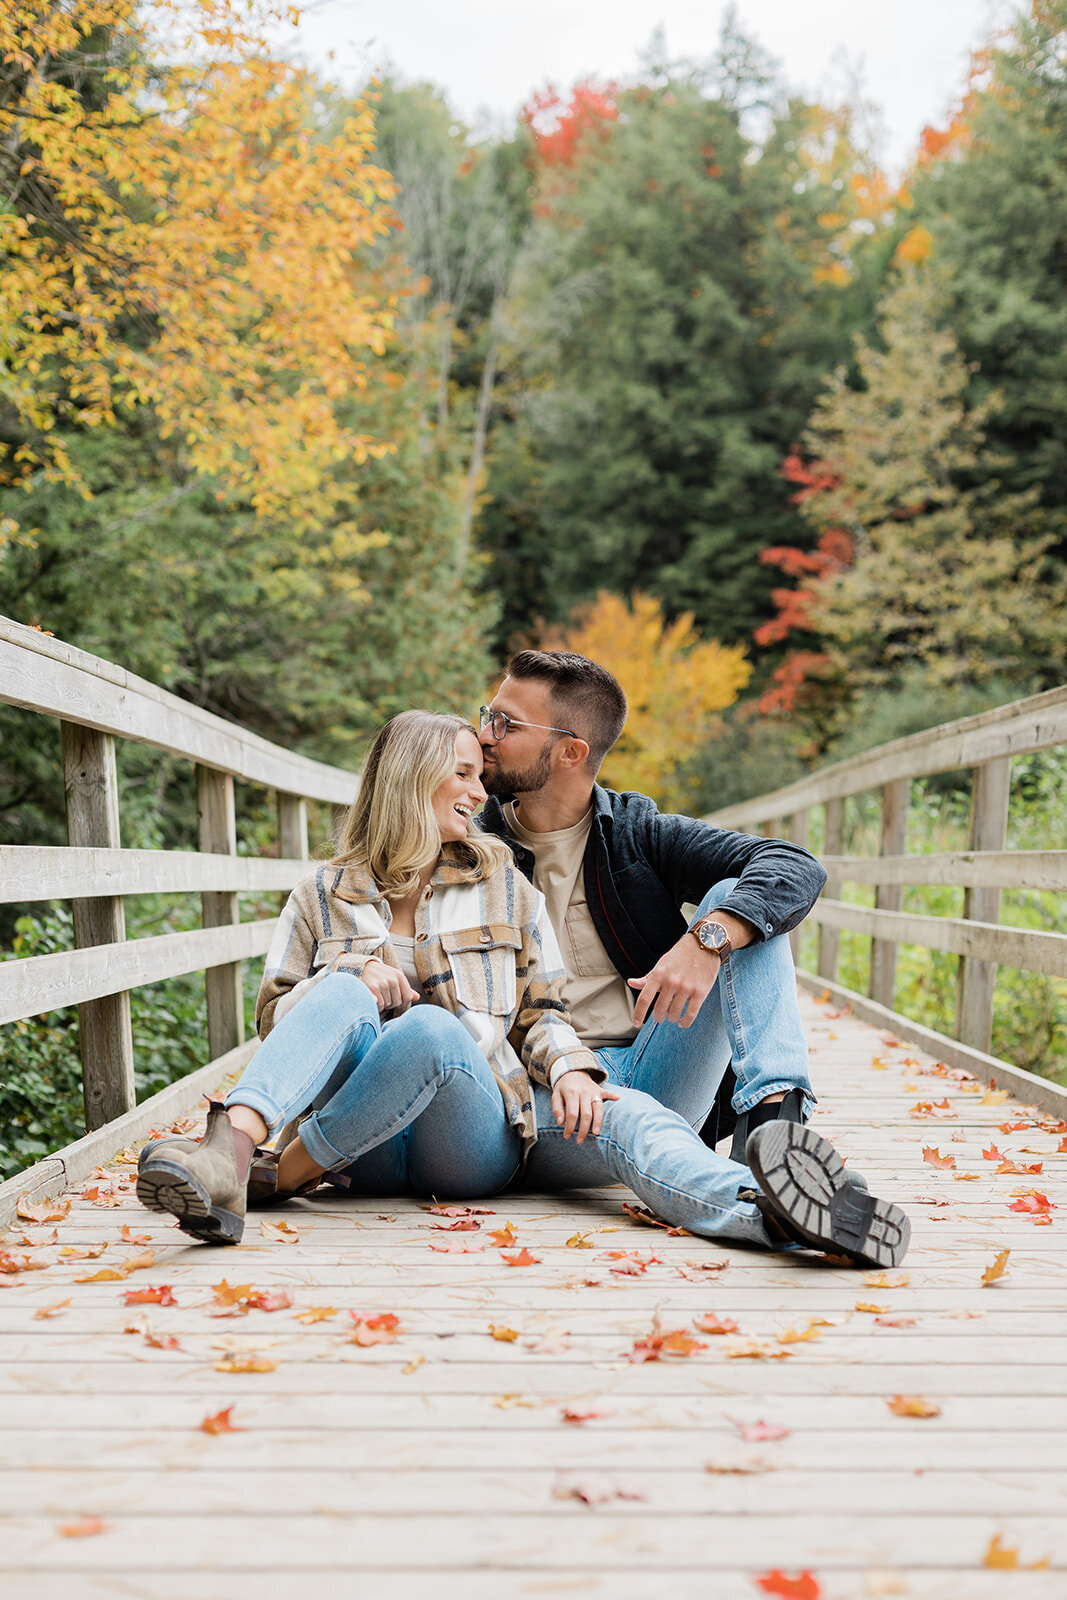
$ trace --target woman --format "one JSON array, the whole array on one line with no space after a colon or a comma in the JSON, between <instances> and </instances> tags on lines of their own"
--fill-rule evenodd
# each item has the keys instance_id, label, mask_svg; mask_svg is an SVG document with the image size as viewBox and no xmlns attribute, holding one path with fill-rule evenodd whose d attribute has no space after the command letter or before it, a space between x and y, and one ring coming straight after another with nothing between
<instances>
[{"instance_id":1,"label":"woman","mask_svg":"<svg viewBox=\"0 0 1067 1600\"><path fill-rule=\"evenodd\" d=\"M481 749L474 728L458 717L411 710L393 718L375 737L335 860L304 877L290 897L269 950L256 1018L264 1042L224 1106L212 1103L203 1140L165 1140L145 1149L137 1181L142 1203L176 1215L183 1230L208 1242L235 1243L241 1238L247 1198L283 1197L313 1188L328 1171L359 1192L448 1196L492 1195L517 1178L549 1118L571 1143L572 1158L547 1164L552 1187L624 1182L663 1218L697 1233L775 1248L790 1240L851 1255L858 1263L884 1265L899 1261L907 1244L907 1219L848 1179L833 1147L800 1124L771 1123L754 1133L748 1147L757 1174L708 1150L686 1121L645 1094L607 1087L603 1070L573 1032L562 997L565 974L541 894L518 871L505 843L471 830L471 818L484 799ZM306 1113L276 1160L256 1148L299 1114Z\"/></svg>"}]
</instances>

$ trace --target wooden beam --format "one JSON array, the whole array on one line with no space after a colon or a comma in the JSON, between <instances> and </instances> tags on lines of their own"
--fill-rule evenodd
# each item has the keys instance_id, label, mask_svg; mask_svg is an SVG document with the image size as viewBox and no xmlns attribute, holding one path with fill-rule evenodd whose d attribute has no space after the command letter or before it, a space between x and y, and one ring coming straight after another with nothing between
<instances>
[{"instance_id":1,"label":"wooden beam","mask_svg":"<svg viewBox=\"0 0 1067 1600\"><path fill-rule=\"evenodd\" d=\"M290 890L309 867L306 859L234 856L183 851L138 850L0 845L0 904L65 899L99 895L126 896L141 894L200 892L205 890L259 892Z\"/></svg>"},{"instance_id":2,"label":"wooden beam","mask_svg":"<svg viewBox=\"0 0 1067 1600\"><path fill-rule=\"evenodd\" d=\"M348 806L358 783L355 775L294 754L189 703L114 664L0 616L0 701L122 737L127 737L261 786Z\"/></svg>"},{"instance_id":3,"label":"wooden beam","mask_svg":"<svg viewBox=\"0 0 1067 1600\"><path fill-rule=\"evenodd\" d=\"M807 848L809 843L810 825L809 813L806 809L793 814L789 820L789 829L788 836L790 841ZM802 929L801 925L791 931L788 936L795 966L799 964Z\"/></svg>"},{"instance_id":4,"label":"wooden beam","mask_svg":"<svg viewBox=\"0 0 1067 1600\"><path fill-rule=\"evenodd\" d=\"M1006 843L1011 775L1011 758L1002 758L975 769L972 791L970 844L973 851L1001 851ZM997 964L966 956L959 965L955 1032L960 1041L988 1053L992 1040L993 1008ZM966 889L963 916L987 924L997 924L1000 914L1000 889L993 887L972 887Z\"/></svg>"},{"instance_id":5,"label":"wooden beam","mask_svg":"<svg viewBox=\"0 0 1067 1600\"><path fill-rule=\"evenodd\" d=\"M894 855L904 852L905 847L911 780L905 776L884 784L882 791L882 816L879 854ZM894 1002L897 951L895 943L876 937L871 950L869 982L869 992L872 999L891 1008ZM901 898L900 886L882 883L876 890L876 908L898 912Z\"/></svg>"},{"instance_id":6,"label":"wooden beam","mask_svg":"<svg viewBox=\"0 0 1067 1600\"><path fill-rule=\"evenodd\" d=\"M233 926L200 929L78 950L0 962L0 1024L44 1014L53 1010L234 961L254 958L268 950L277 919L269 918Z\"/></svg>"},{"instance_id":7,"label":"wooden beam","mask_svg":"<svg viewBox=\"0 0 1067 1600\"><path fill-rule=\"evenodd\" d=\"M1031 889L1067 893L1067 850L1007 851L980 852L968 851L882 857L860 857L829 853L820 855L821 862L836 880L852 882L893 883L911 885L934 884L958 887Z\"/></svg>"},{"instance_id":8,"label":"wooden beam","mask_svg":"<svg viewBox=\"0 0 1067 1600\"><path fill-rule=\"evenodd\" d=\"M79 1003L79 1027L85 1124L92 1131L130 1110L135 1104L134 1065L129 991L120 989ZM120 843L117 771L114 740L107 734L63 722L61 726L68 836L72 846L118 848ZM124 945L126 935L123 899L116 895L73 899L74 946L80 951Z\"/></svg>"},{"instance_id":9,"label":"wooden beam","mask_svg":"<svg viewBox=\"0 0 1067 1600\"><path fill-rule=\"evenodd\" d=\"M277 796L278 813L279 849L282 857L307 861L309 853L308 818L307 801L301 796L279 792Z\"/></svg>"},{"instance_id":10,"label":"wooden beam","mask_svg":"<svg viewBox=\"0 0 1067 1600\"><path fill-rule=\"evenodd\" d=\"M895 912L869 908L821 898L810 915L815 921L854 931L895 944L901 943L985 960L1051 976L1067 977L1067 935L994 925L961 919Z\"/></svg>"},{"instance_id":11,"label":"wooden beam","mask_svg":"<svg viewBox=\"0 0 1067 1600\"><path fill-rule=\"evenodd\" d=\"M241 962L231 962L206 970L205 977L209 1050L214 1058L240 1045L245 1040ZM233 776L202 766L197 766L197 790L200 846L202 851L236 856L236 824ZM202 920L205 929L240 924L238 895L234 892L213 890L202 893Z\"/></svg>"},{"instance_id":12,"label":"wooden beam","mask_svg":"<svg viewBox=\"0 0 1067 1600\"><path fill-rule=\"evenodd\" d=\"M841 879L830 864L837 858L843 843L845 804L843 797L833 797L825 803L824 840L825 854L820 858L828 870L828 878L824 893L831 898L837 898L840 892ZM836 981L838 966L840 937L837 929L823 922L819 927L818 971L830 981Z\"/></svg>"}]
</instances>

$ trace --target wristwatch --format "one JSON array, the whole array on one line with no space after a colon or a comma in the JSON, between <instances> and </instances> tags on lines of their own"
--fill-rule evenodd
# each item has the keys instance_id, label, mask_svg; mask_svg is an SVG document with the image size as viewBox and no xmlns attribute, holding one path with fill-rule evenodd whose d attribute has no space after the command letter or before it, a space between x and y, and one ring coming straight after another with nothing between
<instances>
[{"instance_id":1,"label":"wristwatch","mask_svg":"<svg viewBox=\"0 0 1067 1600\"><path fill-rule=\"evenodd\" d=\"M695 937L702 948L717 955L724 962L732 952L732 945L726 928L712 916L695 923L688 931Z\"/></svg>"}]
</instances>

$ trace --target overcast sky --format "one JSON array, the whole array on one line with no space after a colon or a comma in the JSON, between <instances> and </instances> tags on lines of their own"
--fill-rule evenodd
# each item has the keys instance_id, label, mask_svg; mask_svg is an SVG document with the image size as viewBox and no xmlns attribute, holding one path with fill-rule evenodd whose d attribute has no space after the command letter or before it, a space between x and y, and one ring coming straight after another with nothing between
<instances>
[{"instance_id":1,"label":"overcast sky","mask_svg":"<svg viewBox=\"0 0 1067 1600\"><path fill-rule=\"evenodd\" d=\"M713 53L727 0L540 0L537 5L501 0L308 0L296 39L299 53L314 67L349 88L388 62L407 80L430 80L444 88L457 112L468 122L485 112L507 118L548 81L564 87L585 76L624 79L634 71L639 54L659 24L665 28L668 55L703 58ZM941 120L963 84L970 50L985 41L995 26L1016 9L1011 0L737 0L741 25L781 61L787 81L798 91L840 100L858 71L867 97L880 109L883 123L882 161L896 171L906 164L924 124Z\"/></svg>"}]
</instances>

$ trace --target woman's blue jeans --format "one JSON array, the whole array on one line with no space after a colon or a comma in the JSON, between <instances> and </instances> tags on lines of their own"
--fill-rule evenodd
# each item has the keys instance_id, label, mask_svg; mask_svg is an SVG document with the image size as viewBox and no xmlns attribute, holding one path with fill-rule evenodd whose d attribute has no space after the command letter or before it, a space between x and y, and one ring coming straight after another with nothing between
<instances>
[{"instance_id":1,"label":"woman's blue jeans","mask_svg":"<svg viewBox=\"0 0 1067 1600\"><path fill-rule=\"evenodd\" d=\"M421 1005L382 1025L370 990L351 974L335 973L321 981L280 1020L225 1103L252 1107L273 1131L311 1105L315 1109L300 1127L300 1138L314 1162L345 1178L354 1192L474 1197L495 1194L520 1174L521 1138L507 1122L500 1092L488 1062L460 1021L437 1006ZM564 1139L552 1116L550 1091L538 1087L535 1098L539 1137L523 1177L523 1187L549 1191L622 1182L663 1219L702 1235L770 1246L756 1205L737 1198L739 1188L756 1186L749 1170L709 1151L683 1117L642 1092L623 1089L620 1100L605 1102L602 1134L580 1145Z\"/></svg>"},{"instance_id":2,"label":"woman's blue jeans","mask_svg":"<svg viewBox=\"0 0 1067 1600\"><path fill-rule=\"evenodd\" d=\"M312 1114L300 1125L300 1138L311 1159L328 1171L342 1171L352 1189L363 1193L456 1196L495 1193L513 1178L521 1165L521 1142L506 1120L500 1092L488 1061L462 1023L441 1008L426 1003L382 1024L371 991L353 974L338 972L323 979L287 1012L265 1040L225 1104L249 1106L261 1115L272 1133L311 1106Z\"/></svg>"}]
</instances>

